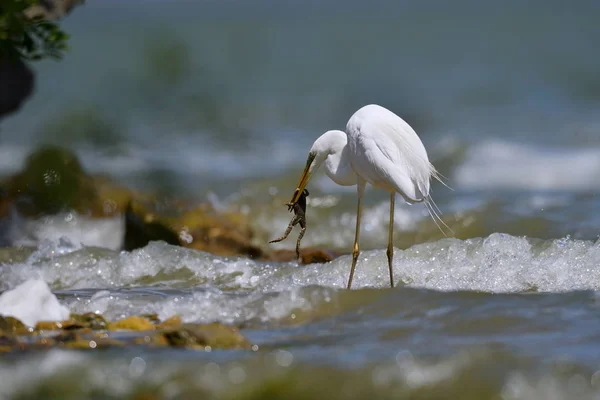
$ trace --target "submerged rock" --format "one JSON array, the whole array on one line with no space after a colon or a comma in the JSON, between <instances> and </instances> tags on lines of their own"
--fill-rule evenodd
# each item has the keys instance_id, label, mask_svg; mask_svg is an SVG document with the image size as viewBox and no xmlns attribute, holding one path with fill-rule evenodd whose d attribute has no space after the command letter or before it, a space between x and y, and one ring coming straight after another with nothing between
<instances>
[{"instance_id":1,"label":"submerged rock","mask_svg":"<svg viewBox=\"0 0 600 400\"><path fill-rule=\"evenodd\" d=\"M0 353L15 351L48 349L54 347L61 347L80 350L88 350L135 345L159 347L181 347L205 351L215 349L250 349L251 345L243 335L236 328L219 323L203 324L182 324L181 318L176 315L162 321L157 319L152 321L144 316L132 316L106 324L104 318L100 315L89 313L82 315L71 314L71 319L59 322L39 321L33 329L29 329L20 320L10 317L0 317Z\"/></svg>"},{"instance_id":2,"label":"submerged rock","mask_svg":"<svg viewBox=\"0 0 600 400\"><path fill-rule=\"evenodd\" d=\"M56 297L45 282L41 280L29 280L10 290L5 292L0 295L0 315L5 316L11 316L18 319L28 326L35 326L38 321L61 321L69 318L69 310L64 306L59 303Z\"/></svg>"},{"instance_id":3,"label":"submerged rock","mask_svg":"<svg viewBox=\"0 0 600 400\"><path fill-rule=\"evenodd\" d=\"M245 337L242 336L236 328L219 323L203 324L185 324L165 329L160 332L160 335L166 339L167 343L171 346L177 347L200 348L204 349L207 347L218 349L249 349L251 346Z\"/></svg>"},{"instance_id":4,"label":"submerged rock","mask_svg":"<svg viewBox=\"0 0 600 400\"><path fill-rule=\"evenodd\" d=\"M108 324L102 315L90 312L81 315L75 314L71 314L70 321L78 324L85 328L88 328L94 330L103 330L108 329Z\"/></svg>"},{"instance_id":5,"label":"submerged rock","mask_svg":"<svg viewBox=\"0 0 600 400\"><path fill-rule=\"evenodd\" d=\"M140 331L153 330L155 329L155 325L147 319L142 317L135 316L131 316L108 324L108 330L123 330Z\"/></svg>"}]
</instances>

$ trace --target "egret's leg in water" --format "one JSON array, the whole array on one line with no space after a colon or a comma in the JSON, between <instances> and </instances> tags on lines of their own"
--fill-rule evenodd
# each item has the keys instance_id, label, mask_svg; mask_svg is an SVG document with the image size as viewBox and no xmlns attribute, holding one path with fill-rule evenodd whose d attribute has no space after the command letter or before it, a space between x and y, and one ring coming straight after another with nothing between
<instances>
[{"instance_id":1,"label":"egret's leg in water","mask_svg":"<svg viewBox=\"0 0 600 400\"><path fill-rule=\"evenodd\" d=\"M356 222L355 238L352 255L352 262L349 279L347 285L347 289L351 288L353 277L357 261L359 254L359 244L360 230L361 220L362 206L361 201L364 194L366 182L363 178L358 177L357 190L358 194L357 217Z\"/></svg>"},{"instance_id":2,"label":"egret's leg in water","mask_svg":"<svg viewBox=\"0 0 600 400\"><path fill-rule=\"evenodd\" d=\"M392 262L393 258L393 239L394 217L394 210L395 196L395 192L392 192L390 196L390 207L389 230L389 235L387 251L387 256L389 269L390 285L393 289L394 286Z\"/></svg>"}]
</instances>

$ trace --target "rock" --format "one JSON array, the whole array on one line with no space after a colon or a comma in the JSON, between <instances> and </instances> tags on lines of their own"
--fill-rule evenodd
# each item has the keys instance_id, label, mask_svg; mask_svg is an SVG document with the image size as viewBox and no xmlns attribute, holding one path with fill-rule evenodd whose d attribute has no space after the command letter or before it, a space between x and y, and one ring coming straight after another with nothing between
<instances>
[{"instance_id":1,"label":"rock","mask_svg":"<svg viewBox=\"0 0 600 400\"><path fill-rule=\"evenodd\" d=\"M37 331L44 331L51 330L49 331L58 330L78 330L87 329L92 330L83 324L77 322L70 320L67 321L58 322L46 321L40 321L35 325L34 330Z\"/></svg>"},{"instance_id":2,"label":"rock","mask_svg":"<svg viewBox=\"0 0 600 400\"><path fill-rule=\"evenodd\" d=\"M100 349L114 347L122 347L126 345L126 343L115 339L109 338L80 338L73 341L68 341L63 345L67 348L74 349L87 350Z\"/></svg>"},{"instance_id":3,"label":"rock","mask_svg":"<svg viewBox=\"0 0 600 400\"><path fill-rule=\"evenodd\" d=\"M154 324L158 324L161 322L159 317L157 313L148 313L150 314L145 314L139 315L142 317L146 319L147 319Z\"/></svg>"},{"instance_id":4,"label":"rock","mask_svg":"<svg viewBox=\"0 0 600 400\"><path fill-rule=\"evenodd\" d=\"M10 205L14 204L19 214L28 217L36 217L55 214L64 211L75 211L80 214L98 217L112 216L123 212L127 203L132 195L131 191L114 183L103 177L91 177L84 169L74 152L67 149L55 146L45 146L34 151L27 158L23 169L7 181L4 193L0 198L0 204L5 215L8 211Z\"/></svg>"},{"instance_id":5,"label":"rock","mask_svg":"<svg viewBox=\"0 0 600 400\"><path fill-rule=\"evenodd\" d=\"M34 216L57 213L66 210L75 210L80 211L89 205L96 202L98 196L93 184L74 153L62 148L49 146L41 148L28 156L23 171L12 179L9 184L9 196L13 196L17 199L16 206L21 215Z\"/></svg>"},{"instance_id":6,"label":"rock","mask_svg":"<svg viewBox=\"0 0 600 400\"><path fill-rule=\"evenodd\" d=\"M135 316L131 316L108 324L108 330L126 330L139 331L154 330L155 326L148 319L141 317Z\"/></svg>"},{"instance_id":7,"label":"rock","mask_svg":"<svg viewBox=\"0 0 600 400\"><path fill-rule=\"evenodd\" d=\"M257 258L263 256L263 250L252 243L253 233L246 219L242 214L234 213L218 213L209 205L203 204L190 210L181 212L182 205L176 205L171 208L165 207L159 212L155 211L148 205L138 201L129 204L126 211L125 250L132 250L146 245L152 240L161 240L173 245L178 245L223 256L246 256L252 258Z\"/></svg>"},{"instance_id":8,"label":"rock","mask_svg":"<svg viewBox=\"0 0 600 400\"><path fill-rule=\"evenodd\" d=\"M156 326L157 329L161 329L179 326L180 325L182 324L182 321L180 317L176 315L173 316L160 323Z\"/></svg>"},{"instance_id":9,"label":"rock","mask_svg":"<svg viewBox=\"0 0 600 400\"><path fill-rule=\"evenodd\" d=\"M0 248L0 264L6 263L7 264L11 264L22 263L26 261L29 257L36 249L32 247L21 246L17 247Z\"/></svg>"},{"instance_id":10,"label":"rock","mask_svg":"<svg viewBox=\"0 0 600 400\"><path fill-rule=\"evenodd\" d=\"M19 285L13 289L5 292L0 295L0 315L7 316L11 316L17 318L25 324L32 327L39 321L62 321L69 318L69 311L65 306L61 305L56 297L44 281L31 279Z\"/></svg>"},{"instance_id":11,"label":"rock","mask_svg":"<svg viewBox=\"0 0 600 400\"><path fill-rule=\"evenodd\" d=\"M194 324L184 324L180 326L171 328L167 328L161 331L160 335L164 337L169 345L175 347L206 348L206 347L222 349L232 349L236 348L247 349L251 347L250 343L239 332L236 328L218 323L213 323L204 325Z\"/></svg>"},{"instance_id":12,"label":"rock","mask_svg":"<svg viewBox=\"0 0 600 400\"><path fill-rule=\"evenodd\" d=\"M57 330L63 329L62 328L63 324L60 322L44 321L40 321L35 324L34 330L36 331Z\"/></svg>"},{"instance_id":13,"label":"rock","mask_svg":"<svg viewBox=\"0 0 600 400\"><path fill-rule=\"evenodd\" d=\"M239 256L264 261L285 262L295 260L295 253L287 250L271 251L265 242L261 247L254 242L254 234L247 216L235 211L225 212L217 211L209 204L191 204L181 201L159 201L150 194L134 192L113 182L108 178L88 175L75 154L70 150L55 146L47 146L36 150L28 156L24 168L6 182L4 190L0 187L0 217L7 215L10 208L15 208L20 215L34 218L66 211L74 211L80 214L97 218L124 215L125 228L122 249L129 251L143 247L152 241L163 241L167 243L203 251L220 256ZM328 262L341 254L319 249L301 249L301 264ZM5 256L0 251L0 260ZM8 238L6 245L11 245ZM0 242L3 236L0 231Z\"/></svg>"},{"instance_id":14,"label":"rock","mask_svg":"<svg viewBox=\"0 0 600 400\"><path fill-rule=\"evenodd\" d=\"M19 320L13 317L8 317L0 316L0 333L16 334L17 335L29 333L29 329Z\"/></svg>"},{"instance_id":15,"label":"rock","mask_svg":"<svg viewBox=\"0 0 600 400\"><path fill-rule=\"evenodd\" d=\"M129 202L126 208L125 215L125 223L124 250L129 251L146 246L151 241L164 241L169 244L174 245L180 245L178 234L164 222L156 220L152 214L146 214L142 211L135 212L132 202Z\"/></svg>"},{"instance_id":16,"label":"rock","mask_svg":"<svg viewBox=\"0 0 600 400\"><path fill-rule=\"evenodd\" d=\"M12 60L0 58L0 118L5 115L9 114L18 110L33 91L35 80L34 74L28 66L21 60Z\"/></svg>"},{"instance_id":17,"label":"rock","mask_svg":"<svg viewBox=\"0 0 600 400\"><path fill-rule=\"evenodd\" d=\"M85 328L88 328L92 330L103 330L108 328L108 324L102 315L90 312L81 315L75 314L71 314L71 318L70 322L78 324ZM68 327L64 329L69 329Z\"/></svg>"},{"instance_id":18,"label":"rock","mask_svg":"<svg viewBox=\"0 0 600 400\"><path fill-rule=\"evenodd\" d=\"M300 264L326 263L344 254L343 253L321 249L306 248L300 250ZM296 261L296 255L295 250L286 250L276 250L271 253L268 258L264 259L267 261L284 262Z\"/></svg>"}]
</instances>

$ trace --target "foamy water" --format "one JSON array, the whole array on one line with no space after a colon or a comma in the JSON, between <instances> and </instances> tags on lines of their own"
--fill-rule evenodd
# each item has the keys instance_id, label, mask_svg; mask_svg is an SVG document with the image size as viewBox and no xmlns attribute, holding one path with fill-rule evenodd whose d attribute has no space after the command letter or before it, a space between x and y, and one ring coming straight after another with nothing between
<instances>
[{"instance_id":1,"label":"foamy water","mask_svg":"<svg viewBox=\"0 0 600 400\"><path fill-rule=\"evenodd\" d=\"M563 399L597 399L600 395L600 356L598 352L600 273L600 155L597 72L600 68L598 1L585 0L572 4L555 0L493 3L367 2L185 2L110 1L85 3L64 20L72 49L61 62L36 63L36 92L19 113L0 122L0 176L19 172L28 153L47 141L72 148L88 173L107 174L119 183L201 203L246 214L253 228L255 244L275 249L294 248L297 227L285 242L269 245L267 241L282 234L291 217L285 205L294 190L312 142L327 129L343 129L350 115L362 105L377 102L398 113L416 129L435 164L454 191L434 183L431 191L454 235L444 238L421 205L408 206L396 201L394 274L397 288L388 289L387 255L388 194L368 189L364 202L360 255L352 291L345 290L351 261L349 254L325 264L267 263L238 257L222 257L156 242L131 252L121 252L124 230L122 215L99 221L68 212L28 221L13 213L0 221L0 265L0 290L5 291L36 277L47 283L69 312L99 312L111 320L139 313L157 313L162 319L177 314L186 322L219 321L236 325L256 347L251 351L210 351L126 348L115 351L54 351L10 354L0 358L0 398L204 398L253 399L266 398ZM347 254L353 249L357 189L335 185L320 172L309 184L308 229L301 246L338 250ZM23 295L13 305L40 311L31 295Z\"/></svg>"}]
</instances>

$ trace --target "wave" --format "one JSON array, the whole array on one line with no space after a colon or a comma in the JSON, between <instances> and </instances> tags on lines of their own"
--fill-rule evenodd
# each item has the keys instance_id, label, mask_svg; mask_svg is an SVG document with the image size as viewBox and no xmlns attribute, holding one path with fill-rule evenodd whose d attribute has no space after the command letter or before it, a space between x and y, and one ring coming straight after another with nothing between
<instances>
[{"instance_id":1,"label":"wave","mask_svg":"<svg viewBox=\"0 0 600 400\"><path fill-rule=\"evenodd\" d=\"M469 148L466 159L455 171L454 178L460 188L473 189L500 190L504 189L517 190L596 191L600 189L600 148L552 148L526 145L510 142L495 140L488 140Z\"/></svg>"},{"instance_id":2,"label":"wave","mask_svg":"<svg viewBox=\"0 0 600 400\"><path fill-rule=\"evenodd\" d=\"M64 239L58 242L45 241L23 262L1 264L0 279L3 289L13 287L28 278L40 278L51 284L54 289L77 289L166 285L176 288L207 286L221 290L247 290L263 292L286 292L291 289L313 285L337 289L344 288L350 263L350 255L342 256L328 263L299 266L295 263L269 263L234 257L221 257L160 242L152 242L145 247L131 252L119 252L98 248L77 246ZM405 250L395 249L394 272L399 283L405 286L443 291L480 291L494 293L519 292L564 292L582 290L600 290L600 273L596 267L600 262L600 241L573 240L569 238L542 240L496 233L487 237L463 240L446 239L415 245ZM361 251L356 271L355 282L357 288L380 288L388 286L386 250Z\"/></svg>"}]
</instances>

